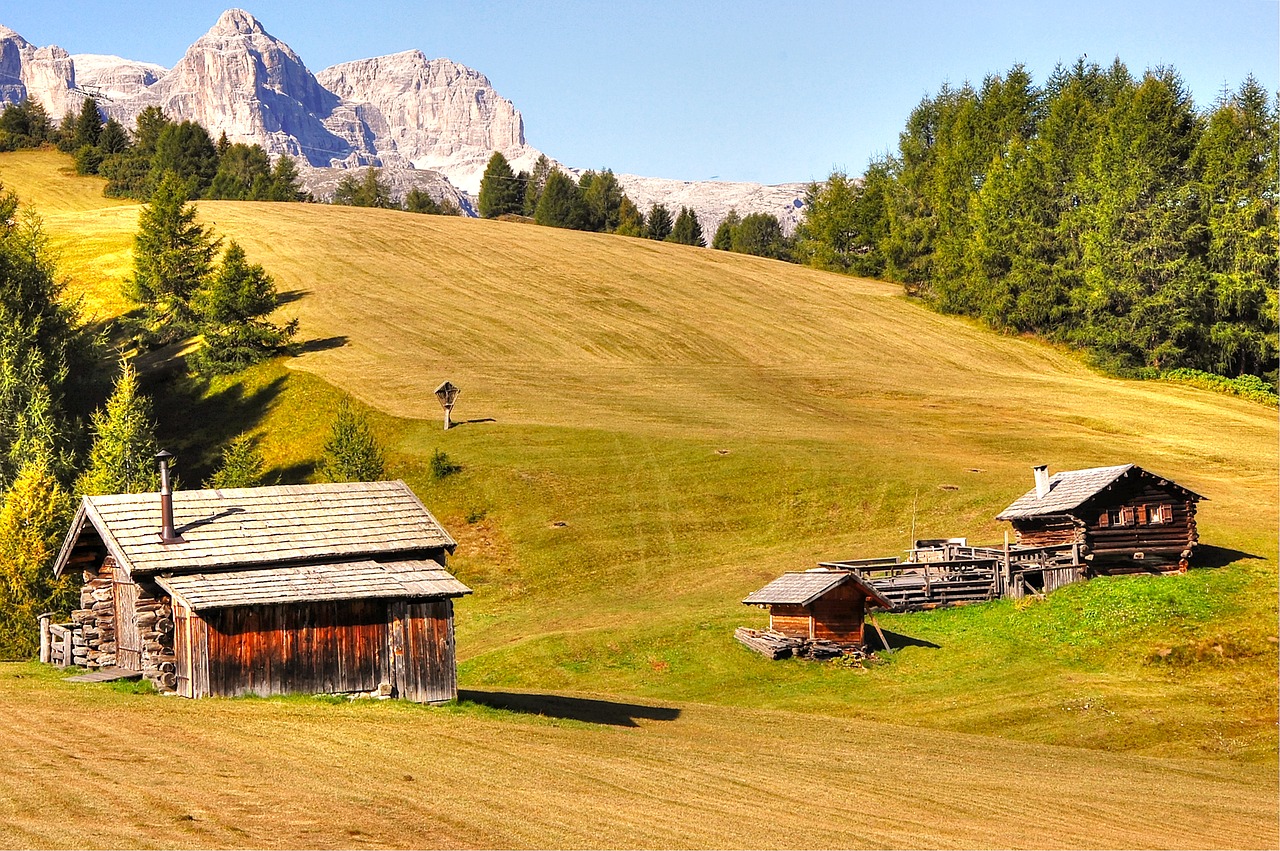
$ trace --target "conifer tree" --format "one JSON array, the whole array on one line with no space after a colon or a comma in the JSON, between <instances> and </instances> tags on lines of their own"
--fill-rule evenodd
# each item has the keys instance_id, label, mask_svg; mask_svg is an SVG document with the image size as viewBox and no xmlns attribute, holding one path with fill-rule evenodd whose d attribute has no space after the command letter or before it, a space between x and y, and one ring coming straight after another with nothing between
<instances>
[{"instance_id":1,"label":"conifer tree","mask_svg":"<svg viewBox=\"0 0 1280 851\"><path fill-rule=\"evenodd\" d=\"M296 318L282 326L273 324L269 318L279 302L274 281L261 265L249 263L242 247L232 240L217 271L195 295L193 307L204 333L203 345L191 357L191 365L198 373L215 374L234 372L287 350L297 328Z\"/></svg>"},{"instance_id":2,"label":"conifer tree","mask_svg":"<svg viewBox=\"0 0 1280 851\"><path fill-rule=\"evenodd\" d=\"M213 141L204 127L194 121L184 121L176 124L168 123L163 126L157 137L151 163L151 176L153 184L159 184L167 172L176 173L187 185L189 192L186 200L200 197L208 188L217 172L218 164L218 155Z\"/></svg>"},{"instance_id":3,"label":"conifer tree","mask_svg":"<svg viewBox=\"0 0 1280 851\"><path fill-rule=\"evenodd\" d=\"M103 126L97 146L100 153L104 156L123 153L130 147L130 141L127 133L122 125L113 118L109 118Z\"/></svg>"},{"instance_id":4,"label":"conifer tree","mask_svg":"<svg viewBox=\"0 0 1280 851\"><path fill-rule=\"evenodd\" d=\"M71 499L59 482L47 458L37 455L28 459L0 506L0 659L26 659L34 656L39 646L37 616L48 611L65 617L76 604L74 581L69 575L55 580L52 568L72 512Z\"/></svg>"},{"instance_id":5,"label":"conifer tree","mask_svg":"<svg viewBox=\"0 0 1280 851\"><path fill-rule=\"evenodd\" d=\"M154 343L172 342L189 332L195 318L191 300L210 276L219 243L210 230L196 221L197 208L187 201L193 185L169 171L160 182L148 203L143 206L134 243L134 271L127 283L129 294L144 307L142 333L147 340Z\"/></svg>"},{"instance_id":6,"label":"conifer tree","mask_svg":"<svg viewBox=\"0 0 1280 851\"><path fill-rule=\"evenodd\" d=\"M269 200L272 177L272 166L266 151L259 145L236 143L227 145L219 154L217 170L205 194L206 198L230 200Z\"/></svg>"},{"instance_id":7,"label":"conifer tree","mask_svg":"<svg viewBox=\"0 0 1280 851\"><path fill-rule=\"evenodd\" d=\"M577 183L567 175L557 169L549 174L541 194L534 219L537 224L548 226L581 230L585 228L587 217L585 203Z\"/></svg>"},{"instance_id":8,"label":"conifer tree","mask_svg":"<svg viewBox=\"0 0 1280 851\"><path fill-rule=\"evenodd\" d=\"M579 180L579 187L582 191L584 204L587 212L586 229L595 231L614 232L619 224L622 200L625 196L617 179L611 170L606 169L598 173L592 172L585 172Z\"/></svg>"},{"instance_id":9,"label":"conifer tree","mask_svg":"<svg viewBox=\"0 0 1280 851\"><path fill-rule=\"evenodd\" d=\"M540 155L535 162L524 186L523 215L531 217L535 216L537 207L548 176L552 170L551 161L544 155Z\"/></svg>"},{"instance_id":10,"label":"conifer tree","mask_svg":"<svg viewBox=\"0 0 1280 851\"><path fill-rule=\"evenodd\" d=\"M670 233L666 239L672 242L701 247L705 247L705 241L703 237L701 226L694 211L686 207L682 206Z\"/></svg>"},{"instance_id":11,"label":"conifer tree","mask_svg":"<svg viewBox=\"0 0 1280 851\"><path fill-rule=\"evenodd\" d=\"M102 408L95 412L92 419L94 438L87 467L76 482L76 491L83 495L153 492L159 490L159 478L154 459L157 449L149 399L141 392L136 371L128 361L121 361L121 372L112 394Z\"/></svg>"},{"instance_id":12,"label":"conifer tree","mask_svg":"<svg viewBox=\"0 0 1280 851\"><path fill-rule=\"evenodd\" d=\"M370 428L365 414L355 408L350 397L345 397L340 401L337 414L331 428L330 438L326 444L320 470L321 479L332 482L380 481L386 476L383 450Z\"/></svg>"},{"instance_id":13,"label":"conifer tree","mask_svg":"<svg viewBox=\"0 0 1280 851\"><path fill-rule=\"evenodd\" d=\"M102 129L103 124L96 101L91 97L85 99L76 119L72 141L72 150L78 150L86 146L91 147L97 146Z\"/></svg>"},{"instance_id":14,"label":"conifer tree","mask_svg":"<svg viewBox=\"0 0 1280 851\"><path fill-rule=\"evenodd\" d=\"M279 157L272 168L268 196L265 200L288 202L293 201L301 201L307 198L307 193L303 190L300 176L294 159L286 154Z\"/></svg>"},{"instance_id":15,"label":"conifer tree","mask_svg":"<svg viewBox=\"0 0 1280 851\"><path fill-rule=\"evenodd\" d=\"M483 174L477 199L477 210L482 218L494 218L507 214L519 214L523 208L524 185L516 176L503 154L495 151L490 158Z\"/></svg>"},{"instance_id":16,"label":"conifer tree","mask_svg":"<svg viewBox=\"0 0 1280 851\"><path fill-rule=\"evenodd\" d=\"M647 233L644 216L627 195L623 194L618 206L618 222L614 232L619 235L634 237L645 237Z\"/></svg>"},{"instance_id":17,"label":"conifer tree","mask_svg":"<svg viewBox=\"0 0 1280 851\"><path fill-rule=\"evenodd\" d=\"M653 204L645 218L647 227L647 237L656 240L664 240L671 232L673 224L669 210L662 204Z\"/></svg>"},{"instance_id":18,"label":"conifer tree","mask_svg":"<svg viewBox=\"0 0 1280 851\"><path fill-rule=\"evenodd\" d=\"M205 487L215 489L257 487L262 484L266 474L265 461L252 435L245 433L234 438L224 447L220 466L206 482Z\"/></svg>"},{"instance_id":19,"label":"conifer tree","mask_svg":"<svg viewBox=\"0 0 1280 851\"><path fill-rule=\"evenodd\" d=\"M731 251L733 247L733 234L741 220L736 210L732 208L718 226L712 242L712 248L718 250Z\"/></svg>"}]
</instances>

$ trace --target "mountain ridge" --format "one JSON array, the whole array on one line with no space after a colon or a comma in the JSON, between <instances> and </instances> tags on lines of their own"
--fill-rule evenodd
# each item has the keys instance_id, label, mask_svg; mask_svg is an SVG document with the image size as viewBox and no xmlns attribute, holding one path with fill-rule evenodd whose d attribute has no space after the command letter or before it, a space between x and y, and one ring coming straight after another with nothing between
<instances>
[{"instance_id":1,"label":"mountain ridge","mask_svg":"<svg viewBox=\"0 0 1280 851\"><path fill-rule=\"evenodd\" d=\"M496 91L484 73L446 58L430 59L419 49L337 63L314 74L288 44L272 35L252 13L235 8L224 11L211 28L191 44L172 68L104 54L70 54L55 45L38 48L11 29L0 24L0 104L31 97L41 103L55 121L93 95L104 113L130 128L143 108L157 106L173 119L198 121L215 137L225 133L230 141L259 144L273 156L287 154L298 160L304 183L320 198L332 193L333 169L381 167L395 188L424 184L415 171L435 172L448 182L451 196L477 194L485 166L494 151L502 152L514 170L529 170L543 152L526 142L522 112ZM746 182L682 181L636 175L618 175L627 192L643 211L654 204L695 209L708 239L731 207L741 214L766 211L777 216L788 233L799 223L804 183L765 186ZM561 166L571 174L583 170Z\"/></svg>"}]
</instances>

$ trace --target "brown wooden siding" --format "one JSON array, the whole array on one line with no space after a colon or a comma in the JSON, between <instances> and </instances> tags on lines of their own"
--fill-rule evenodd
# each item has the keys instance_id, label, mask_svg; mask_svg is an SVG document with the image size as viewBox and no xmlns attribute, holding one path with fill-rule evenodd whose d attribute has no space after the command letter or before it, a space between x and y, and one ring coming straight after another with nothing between
<instances>
[{"instance_id":1,"label":"brown wooden siding","mask_svg":"<svg viewBox=\"0 0 1280 851\"><path fill-rule=\"evenodd\" d=\"M112 568L116 648L116 667L132 671L142 671L142 638L137 621L138 588L122 568L115 566L113 561Z\"/></svg>"},{"instance_id":2,"label":"brown wooden siding","mask_svg":"<svg viewBox=\"0 0 1280 851\"><path fill-rule=\"evenodd\" d=\"M185 614L189 629L182 643L190 653L190 696L258 694L371 692L388 682L400 697L421 702L439 702L457 697L451 599L426 601L348 601L211 609L202 619L194 613ZM200 630L207 635L207 662L200 664ZM201 690L201 667L207 671L207 686Z\"/></svg>"},{"instance_id":3,"label":"brown wooden siding","mask_svg":"<svg viewBox=\"0 0 1280 851\"><path fill-rule=\"evenodd\" d=\"M1198 539L1195 520L1196 503L1187 501L1179 494L1163 488L1152 482L1142 481L1134 487L1113 495L1110 499L1096 499L1081 509L1082 519L1087 523L1087 544L1095 563L1111 561L1135 561L1134 553L1142 553L1145 561L1162 564L1177 563L1184 552L1192 548ZM1168 523L1149 523L1149 519L1155 514L1154 506L1169 506L1170 516ZM1122 526L1114 523L1113 512L1123 512L1125 521Z\"/></svg>"},{"instance_id":4,"label":"brown wooden siding","mask_svg":"<svg viewBox=\"0 0 1280 851\"><path fill-rule=\"evenodd\" d=\"M1083 530L1077 522L1068 516L1056 515L1040 519L1026 519L1013 521L1017 543L1022 546L1035 547L1061 546L1084 541Z\"/></svg>"},{"instance_id":5,"label":"brown wooden siding","mask_svg":"<svg viewBox=\"0 0 1280 851\"><path fill-rule=\"evenodd\" d=\"M779 633L796 638L807 639L811 638L811 614L808 608L799 605L775 604L770 607L770 628Z\"/></svg>"}]
</instances>

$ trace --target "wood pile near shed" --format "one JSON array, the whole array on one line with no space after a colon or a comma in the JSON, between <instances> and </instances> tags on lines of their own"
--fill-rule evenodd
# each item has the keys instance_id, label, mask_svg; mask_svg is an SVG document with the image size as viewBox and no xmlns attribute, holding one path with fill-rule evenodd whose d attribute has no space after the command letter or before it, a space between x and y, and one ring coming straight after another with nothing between
<instances>
[{"instance_id":1,"label":"wood pile near shed","mask_svg":"<svg viewBox=\"0 0 1280 851\"><path fill-rule=\"evenodd\" d=\"M819 639L804 639L792 637L770 630L757 630L745 627L738 627L734 634L735 639L747 647L772 660L791 658L801 658L815 660L825 660L848 655L862 656L862 650L844 647L837 643Z\"/></svg>"}]
</instances>

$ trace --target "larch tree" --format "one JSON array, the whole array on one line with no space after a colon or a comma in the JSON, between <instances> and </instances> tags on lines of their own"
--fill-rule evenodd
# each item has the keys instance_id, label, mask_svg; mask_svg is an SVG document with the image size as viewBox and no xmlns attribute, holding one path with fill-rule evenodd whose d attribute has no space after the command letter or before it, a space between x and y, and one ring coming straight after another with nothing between
<instances>
[{"instance_id":1,"label":"larch tree","mask_svg":"<svg viewBox=\"0 0 1280 851\"><path fill-rule=\"evenodd\" d=\"M371 429L366 415L355 408L350 397L345 397L340 401L337 414L332 424L330 436L326 444L319 473L324 481L337 482L380 481L386 477L384 451Z\"/></svg>"},{"instance_id":2,"label":"larch tree","mask_svg":"<svg viewBox=\"0 0 1280 851\"><path fill-rule=\"evenodd\" d=\"M157 449L150 403L141 390L136 371L128 361L122 361L120 374L113 392L102 408L95 412L92 418L94 436L87 467L76 481L76 492L83 495L151 492L159 490L159 476L154 458Z\"/></svg>"}]
</instances>

